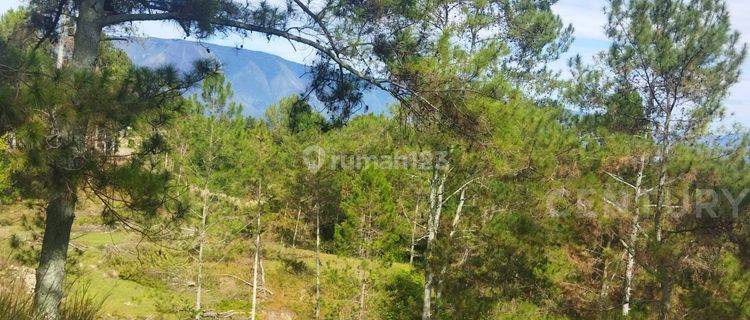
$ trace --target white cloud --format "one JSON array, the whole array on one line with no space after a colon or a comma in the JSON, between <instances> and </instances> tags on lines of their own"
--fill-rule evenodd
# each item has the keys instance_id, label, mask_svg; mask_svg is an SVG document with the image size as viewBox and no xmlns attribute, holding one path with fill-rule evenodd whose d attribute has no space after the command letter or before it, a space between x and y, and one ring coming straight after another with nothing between
<instances>
[{"instance_id":1,"label":"white cloud","mask_svg":"<svg viewBox=\"0 0 750 320\"><path fill-rule=\"evenodd\" d=\"M575 34L577 38L597 40L607 40L606 36L602 30L606 22L606 18L603 12L604 5L603 1L579 0L561 0L553 6L553 11L559 15L565 24L573 24L575 30Z\"/></svg>"}]
</instances>

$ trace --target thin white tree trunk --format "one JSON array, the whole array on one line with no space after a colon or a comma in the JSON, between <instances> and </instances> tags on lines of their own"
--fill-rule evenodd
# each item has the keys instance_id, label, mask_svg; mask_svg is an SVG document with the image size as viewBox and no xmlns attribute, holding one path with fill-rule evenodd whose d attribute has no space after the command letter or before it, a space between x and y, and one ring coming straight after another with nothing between
<instances>
[{"instance_id":1,"label":"thin white tree trunk","mask_svg":"<svg viewBox=\"0 0 750 320\"><path fill-rule=\"evenodd\" d=\"M298 231L299 222L301 217L301 209L298 209L297 216L296 215L295 225L292 242L292 248L296 248L296 242Z\"/></svg>"},{"instance_id":2,"label":"thin white tree trunk","mask_svg":"<svg viewBox=\"0 0 750 320\"><path fill-rule=\"evenodd\" d=\"M609 265L606 256L602 257L603 261L602 275L601 280L602 282L600 287L599 300L599 311L603 316L608 304L607 300L609 291L609 279L608 281L609 273L608 267ZM604 252L601 253L604 255Z\"/></svg>"},{"instance_id":3,"label":"thin white tree trunk","mask_svg":"<svg viewBox=\"0 0 750 320\"><path fill-rule=\"evenodd\" d=\"M255 255L254 253L253 272L252 306L250 320L256 320L257 300L258 278L260 262L261 241L261 227L262 205L262 182L259 182L257 193L257 200L258 212L256 220Z\"/></svg>"},{"instance_id":4,"label":"thin white tree trunk","mask_svg":"<svg viewBox=\"0 0 750 320\"><path fill-rule=\"evenodd\" d=\"M316 297L315 318L316 320L320 319L321 297L321 285L320 278L321 270L320 247L320 241L321 243L320 234L320 209L317 203L315 206L316 214L316 249L315 253L316 259Z\"/></svg>"},{"instance_id":5,"label":"thin white tree trunk","mask_svg":"<svg viewBox=\"0 0 750 320\"><path fill-rule=\"evenodd\" d=\"M208 213L208 209L210 194L207 188L207 183L203 191L203 202L201 218L201 222L199 236L199 243L197 263L198 264L197 268L196 293L195 309L196 313L196 319L201 319L202 297L203 267L203 261L206 233L206 228Z\"/></svg>"},{"instance_id":6,"label":"thin white tree trunk","mask_svg":"<svg viewBox=\"0 0 750 320\"><path fill-rule=\"evenodd\" d=\"M457 231L461 216L462 212L462 209L465 203L465 192L466 188L462 188L460 194L459 203L458 203L452 224L451 232L450 232L448 237L452 239Z\"/></svg>"},{"instance_id":7,"label":"thin white tree trunk","mask_svg":"<svg viewBox=\"0 0 750 320\"><path fill-rule=\"evenodd\" d=\"M422 320L427 320L432 319L432 301L434 274L431 263L431 252L433 243L437 238L437 234L439 227L440 216L442 208L444 183L446 179L447 167L442 178L440 177L438 165L435 163L433 169L433 175L430 187L430 207L428 217L427 244L425 254L425 282L423 290L423 301Z\"/></svg>"},{"instance_id":8,"label":"thin white tree trunk","mask_svg":"<svg viewBox=\"0 0 750 320\"><path fill-rule=\"evenodd\" d=\"M645 168L645 154L639 158L639 167L634 190L634 199L633 203L634 213L632 219L632 224L629 237L629 242L626 249L627 260L626 265L626 275L624 293L624 300L622 308L622 314L627 317L631 309L632 290L633 284L635 266L636 252L636 247L639 229L640 217L640 201L642 194L642 184Z\"/></svg>"},{"instance_id":9,"label":"thin white tree trunk","mask_svg":"<svg viewBox=\"0 0 750 320\"><path fill-rule=\"evenodd\" d=\"M195 307L196 315L196 319L200 319L202 315L201 309L202 304L203 263L204 264L203 258L206 241L206 231L207 219L210 211L208 210L210 197L212 196L208 188L212 173L212 167L214 156L210 151L209 154L204 155L207 170L204 179L204 186L202 194L203 198L203 206L201 216L201 220L199 240L198 265L198 274L196 284L196 302ZM213 151L214 142L214 133L215 125L212 120L209 125L208 140L208 150Z\"/></svg>"},{"instance_id":10,"label":"thin white tree trunk","mask_svg":"<svg viewBox=\"0 0 750 320\"><path fill-rule=\"evenodd\" d=\"M449 234L449 242L453 239L457 231L465 201L465 192L466 188L464 186L460 192L460 196L458 205L457 205L454 217L452 221L451 230ZM438 304L442 296L442 291L443 279L448 269L448 261L442 267L437 281L435 299Z\"/></svg>"},{"instance_id":11,"label":"thin white tree trunk","mask_svg":"<svg viewBox=\"0 0 750 320\"><path fill-rule=\"evenodd\" d=\"M369 235L370 231L370 216L369 211L362 214L360 233L361 233L361 241L359 250L360 252L360 271L359 269L360 285L359 310L359 320L364 320L366 317L366 301L367 279L367 269L366 265L369 258L369 253L370 239Z\"/></svg>"},{"instance_id":12,"label":"thin white tree trunk","mask_svg":"<svg viewBox=\"0 0 750 320\"><path fill-rule=\"evenodd\" d=\"M665 117L663 135L661 143L660 159L660 175L657 190L657 200L654 218L654 230L656 241L658 248L662 247L663 240L663 222L665 209L669 204L665 205L666 199L667 178L668 174L667 169L671 144L670 139L671 110L667 110ZM664 320L669 319L671 311L671 305L672 283L671 278L664 261L657 261L657 275L659 279L662 294L659 305L660 305L659 319Z\"/></svg>"},{"instance_id":13,"label":"thin white tree trunk","mask_svg":"<svg viewBox=\"0 0 750 320\"><path fill-rule=\"evenodd\" d=\"M409 264L413 265L414 260L415 256L416 236L417 228L417 224L419 216L419 203L417 202L412 220L412 222L410 248L409 253L410 251Z\"/></svg>"}]
</instances>

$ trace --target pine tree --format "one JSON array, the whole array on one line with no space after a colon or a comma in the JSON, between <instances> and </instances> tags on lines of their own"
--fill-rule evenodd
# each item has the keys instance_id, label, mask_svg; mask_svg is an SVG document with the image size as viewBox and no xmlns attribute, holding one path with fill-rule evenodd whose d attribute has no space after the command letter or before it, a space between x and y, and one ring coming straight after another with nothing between
<instances>
[{"instance_id":1,"label":"pine tree","mask_svg":"<svg viewBox=\"0 0 750 320\"><path fill-rule=\"evenodd\" d=\"M38 313L52 319L58 318L57 308L62 298L68 244L75 213L75 206L80 189L89 191L103 202L105 221L124 221L130 216L127 211L144 212L137 220L144 222L155 218L158 212L169 199L167 193L170 174L157 168L157 155L166 151L164 139L157 129L167 121L182 103L180 95L191 85L203 77L202 72L179 75L172 67L153 70L128 67L128 62L111 49L105 48L99 71L94 73L66 68L56 70L51 58L21 42L8 43L2 49L4 55L15 55L15 59L4 60L10 68L2 70L4 78L13 80L3 83L3 99L8 107L3 110L3 126L16 136L17 157L25 169L15 178L27 197L42 199L47 203L46 226L37 275L35 303ZM134 151L128 153L123 147L124 135L131 134L130 129L141 130L138 144ZM122 213L114 203L120 199L128 210ZM209 71L208 64L201 64L201 70Z\"/></svg>"},{"instance_id":2,"label":"pine tree","mask_svg":"<svg viewBox=\"0 0 750 320\"><path fill-rule=\"evenodd\" d=\"M711 123L723 115L723 103L731 86L738 81L739 68L746 55L746 47L739 44L739 34L731 30L726 5L723 1L680 1L612 0L607 9L608 23L604 30L612 41L610 49L602 55L602 65L575 74L579 85L575 90L576 102L594 112L603 111L601 124L613 131L640 137L641 156L635 156L630 177L609 173L613 178L634 188L634 196L654 204L653 209L645 207L653 217L644 254L650 255L654 265L647 267L658 280L660 289L659 308L660 319L668 319L673 312L675 276L681 268L678 252L684 240L669 230L685 222L668 215L670 205L668 201L688 171L674 170L673 163L679 160L675 148L691 145L701 140ZM638 203L630 203L633 219L627 251L630 256L626 272L625 299L622 308L623 315L629 314L633 261L639 257L631 256L637 248L640 208ZM644 171L655 180L643 181ZM580 70L580 60L573 63L574 70Z\"/></svg>"}]
</instances>

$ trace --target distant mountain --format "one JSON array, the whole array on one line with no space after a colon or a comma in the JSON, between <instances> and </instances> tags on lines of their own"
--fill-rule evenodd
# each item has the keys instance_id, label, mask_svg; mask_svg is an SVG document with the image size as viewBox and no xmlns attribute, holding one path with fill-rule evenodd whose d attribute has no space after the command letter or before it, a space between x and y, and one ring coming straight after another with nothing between
<instances>
[{"instance_id":1,"label":"distant mountain","mask_svg":"<svg viewBox=\"0 0 750 320\"><path fill-rule=\"evenodd\" d=\"M151 38L130 38L129 41L118 41L116 46L125 51L136 66L157 67L170 64L183 71L189 70L195 60L213 57L222 63L224 73L231 82L235 95L234 100L244 105L244 114L256 117L262 116L266 108L284 98L304 91L309 83L308 66L290 61L268 53L182 40ZM386 112L387 105L395 100L386 92L381 90L373 90L365 93L364 101L371 112L380 113Z\"/></svg>"}]
</instances>

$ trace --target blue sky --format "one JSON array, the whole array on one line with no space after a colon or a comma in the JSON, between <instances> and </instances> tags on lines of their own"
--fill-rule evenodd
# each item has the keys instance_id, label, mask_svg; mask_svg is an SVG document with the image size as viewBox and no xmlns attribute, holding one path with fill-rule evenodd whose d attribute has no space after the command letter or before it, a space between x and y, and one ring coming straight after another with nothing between
<instances>
[{"instance_id":1,"label":"blue sky","mask_svg":"<svg viewBox=\"0 0 750 320\"><path fill-rule=\"evenodd\" d=\"M585 58L590 58L599 51L607 48L609 44L602 28L607 21L603 11L606 0L560 0L553 9L561 16L565 23L573 24L575 31L575 41L566 56L555 63L554 67L563 70L567 69L565 62L568 58L578 54ZM725 102L727 117L722 124L730 124L734 122L739 122L750 128L750 57L744 61L739 82L732 87L730 95ZM750 0L727 0L732 27L742 34L742 43L750 43Z\"/></svg>"},{"instance_id":2,"label":"blue sky","mask_svg":"<svg viewBox=\"0 0 750 320\"><path fill-rule=\"evenodd\" d=\"M561 16L565 23L574 24L576 39L568 53L552 66L565 72L567 59L578 53L585 58L591 57L608 46L608 42L602 30L606 20L603 11L606 0L560 0L553 9ZM293 45L285 40L276 39L269 41L263 36L255 36L245 39L235 36L211 39L206 42L230 46L242 46L247 49L267 52L277 55L289 60L304 63L313 58L313 51L301 45ZM750 127L750 58L743 65L740 82L732 88L730 97L726 100L727 112L727 118L724 123L738 122ZM727 0L731 17L732 26L743 34L742 41L746 43L750 41L750 0ZM184 38L176 24L157 22L149 22L137 24L137 32L143 36L150 36L162 38ZM0 12L23 5L24 0L0 0Z\"/></svg>"}]
</instances>

